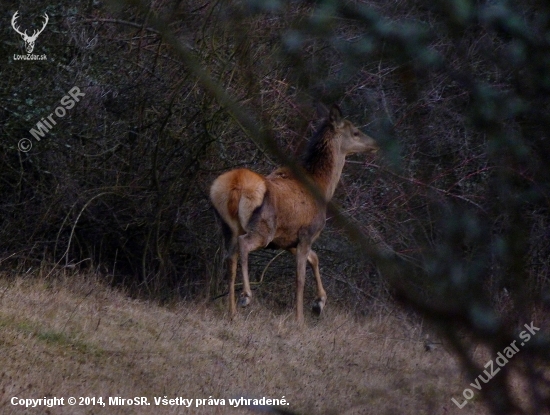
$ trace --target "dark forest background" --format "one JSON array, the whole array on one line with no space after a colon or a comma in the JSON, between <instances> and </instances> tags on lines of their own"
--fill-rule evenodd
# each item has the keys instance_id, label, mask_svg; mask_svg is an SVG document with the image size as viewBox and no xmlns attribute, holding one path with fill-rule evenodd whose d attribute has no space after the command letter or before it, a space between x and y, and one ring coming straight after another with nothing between
<instances>
[{"instance_id":1,"label":"dark forest background","mask_svg":"<svg viewBox=\"0 0 550 415\"><path fill-rule=\"evenodd\" d=\"M473 374L480 369L466 359L473 338L501 351L521 325L548 314L550 247L549 187L550 183L550 4L536 0L519 2L470 0L324 1L104 1L37 2L3 2L0 50L0 267L12 273L49 274L68 267L94 270L114 285L125 285L132 293L160 300L217 298L226 292L220 234L208 196L209 185L220 172L243 165L266 175L290 155L298 154L317 126L316 105L338 103L346 117L379 140L382 150L376 157L352 156L346 166L326 228L316 245L330 306L342 306L361 316L393 300L428 317L448 338ZM292 307L294 262L288 253L268 264L275 252L263 251L252 255L252 280L265 276L254 288L256 298L285 308ZM548 338L541 334L523 356L539 409L548 404L550 385L539 365L548 359ZM37 39L34 54L47 54L47 61L18 61L12 55L24 53L23 43L9 22L17 9L21 28L39 28L45 11L50 16L47 28ZM86 94L39 142L28 133L40 120L51 113L74 85ZM496 414L514 410L511 402L496 393L507 384L493 381L487 395ZM32 148L28 153L17 150L20 139L31 138Z\"/></svg>"}]
</instances>

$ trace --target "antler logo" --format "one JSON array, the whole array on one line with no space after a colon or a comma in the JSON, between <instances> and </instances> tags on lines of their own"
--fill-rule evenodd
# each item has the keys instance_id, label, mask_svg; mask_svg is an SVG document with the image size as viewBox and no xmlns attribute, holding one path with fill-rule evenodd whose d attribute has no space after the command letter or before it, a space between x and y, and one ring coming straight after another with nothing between
<instances>
[{"instance_id":1,"label":"antler logo","mask_svg":"<svg viewBox=\"0 0 550 415\"><path fill-rule=\"evenodd\" d=\"M18 17L18 11L16 11L12 18L12 21L11 21L13 29L20 35L25 43L25 48L28 54L32 53L34 49L36 39L42 32L45 28L49 20L48 14L44 13L44 18L45 18L43 26L40 30L35 30L32 36L27 35L27 31L21 32L16 25L16 21Z\"/></svg>"}]
</instances>

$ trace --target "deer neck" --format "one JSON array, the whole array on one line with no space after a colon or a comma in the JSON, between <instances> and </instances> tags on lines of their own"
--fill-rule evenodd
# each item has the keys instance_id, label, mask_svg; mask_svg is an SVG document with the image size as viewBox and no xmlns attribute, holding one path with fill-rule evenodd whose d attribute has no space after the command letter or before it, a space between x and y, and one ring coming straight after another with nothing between
<instances>
[{"instance_id":1,"label":"deer neck","mask_svg":"<svg viewBox=\"0 0 550 415\"><path fill-rule=\"evenodd\" d=\"M341 176L345 162L345 155L332 154L332 159L330 163L322 169L314 170L312 173L312 177L319 188L323 197L326 202L329 202L333 197Z\"/></svg>"},{"instance_id":2,"label":"deer neck","mask_svg":"<svg viewBox=\"0 0 550 415\"><path fill-rule=\"evenodd\" d=\"M326 123L312 139L309 144L303 160L303 166L318 187L325 202L331 201L337 185L341 176L345 161L345 154L342 154L340 150L339 137L335 136L335 131Z\"/></svg>"}]
</instances>

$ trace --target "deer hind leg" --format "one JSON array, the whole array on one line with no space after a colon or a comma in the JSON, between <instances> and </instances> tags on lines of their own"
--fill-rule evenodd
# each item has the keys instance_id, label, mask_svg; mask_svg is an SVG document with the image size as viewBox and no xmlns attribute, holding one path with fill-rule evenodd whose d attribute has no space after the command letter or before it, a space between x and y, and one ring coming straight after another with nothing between
<instances>
[{"instance_id":1,"label":"deer hind leg","mask_svg":"<svg viewBox=\"0 0 550 415\"><path fill-rule=\"evenodd\" d=\"M296 319L299 325L302 325L304 321L303 308L303 297L305 281L306 267L306 263L308 259L308 254L310 250L306 244L299 244L295 251L296 255Z\"/></svg>"},{"instance_id":2,"label":"deer hind leg","mask_svg":"<svg viewBox=\"0 0 550 415\"><path fill-rule=\"evenodd\" d=\"M236 251L227 258L229 275L229 307L230 317L233 318L236 314L235 289L235 283L236 279L237 267L238 252Z\"/></svg>"},{"instance_id":3,"label":"deer hind leg","mask_svg":"<svg viewBox=\"0 0 550 415\"><path fill-rule=\"evenodd\" d=\"M238 252L238 231L232 228L224 222L222 220L222 230L225 242L226 254L225 260L226 259L229 284L229 311L232 319L236 313L235 292L235 286L237 270Z\"/></svg>"},{"instance_id":4,"label":"deer hind leg","mask_svg":"<svg viewBox=\"0 0 550 415\"><path fill-rule=\"evenodd\" d=\"M319 262L317 254L312 250L310 250L307 259L313 270L316 281L317 289L317 297L314 302L312 306L313 312L320 316L326 303L327 298L326 293L322 284L319 268Z\"/></svg>"},{"instance_id":5,"label":"deer hind leg","mask_svg":"<svg viewBox=\"0 0 550 415\"><path fill-rule=\"evenodd\" d=\"M242 308L247 306L251 303L252 293L250 287L248 267L248 261L249 253L267 245L266 238L260 234L256 233L247 233L247 234L239 236L238 240L240 257L241 259L241 270L243 278L243 290L240 295L239 304Z\"/></svg>"}]
</instances>

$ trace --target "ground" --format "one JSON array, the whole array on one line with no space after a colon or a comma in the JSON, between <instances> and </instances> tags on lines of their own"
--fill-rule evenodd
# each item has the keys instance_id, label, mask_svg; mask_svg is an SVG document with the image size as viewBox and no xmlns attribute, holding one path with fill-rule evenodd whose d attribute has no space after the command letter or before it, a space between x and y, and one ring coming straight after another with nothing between
<instances>
[{"instance_id":1,"label":"ground","mask_svg":"<svg viewBox=\"0 0 550 415\"><path fill-rule=\"evenodd\" d=\"M228 400L242 397L279 399L288 404L285 408L303 414L478 414L487 413L477 395L461 410L450 399L454 397L462 403L462 392L470 383L445 345L436 343L433 350L425 351L426 334L433 337L418 317L414 318L393 307L359 319L329 305L322 319L309 318L301 329L294 325L292 309L283 314L268 309L257 301L231 322L227 316L225 304L177 302L167 306L160 306L150 301L130 299L123 291L109 288L92 277L76 276L55 279L15 277L0 277L0 412L4 414L196 414L250 414L252 409L232 406ZM35 399L53 397L64 398L65 406L28 408L12 405L12 398ZM109 397L133 398L146 396L149 406L109 405ZM103 398L104 406L98 405L68 406L68 397ZM193 399L191 406L155 405L154 397L164 399ZM197 407L197 399L204 399L201 406Z\"/></svg>"}]
</instances>

